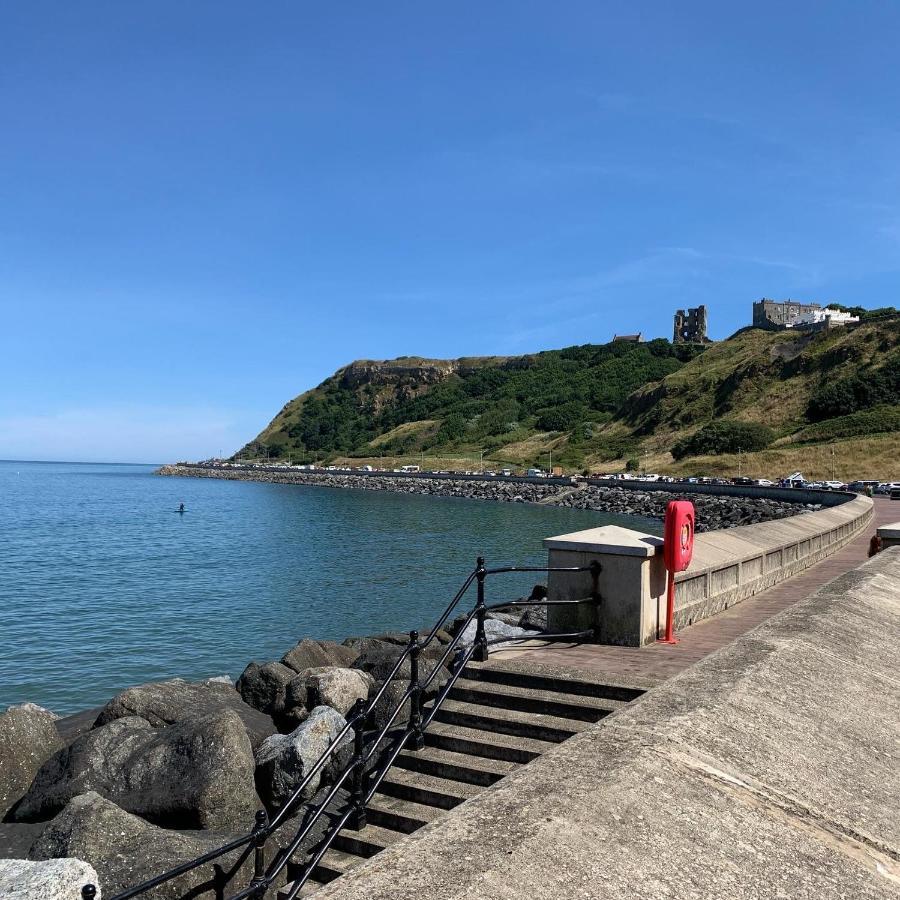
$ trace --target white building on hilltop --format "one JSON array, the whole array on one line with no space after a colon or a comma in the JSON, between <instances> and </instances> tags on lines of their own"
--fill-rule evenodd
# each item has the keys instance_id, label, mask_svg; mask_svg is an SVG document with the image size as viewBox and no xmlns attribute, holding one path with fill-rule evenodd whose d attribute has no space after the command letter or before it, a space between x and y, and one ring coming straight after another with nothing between
<instances>
[{"instance_id":1,"label":"white building on hilltop","mask_svg":"<svg viewBox=\"0 0 900 900\"><path fill-rule=\"evenodd\" d=\"M859 322L859 317L842 311L826 307L805 311L795 316L785 324L787 328L797 327L806 328L819 326L826 328L845 325Z\"/></svg>"}]
</instances>

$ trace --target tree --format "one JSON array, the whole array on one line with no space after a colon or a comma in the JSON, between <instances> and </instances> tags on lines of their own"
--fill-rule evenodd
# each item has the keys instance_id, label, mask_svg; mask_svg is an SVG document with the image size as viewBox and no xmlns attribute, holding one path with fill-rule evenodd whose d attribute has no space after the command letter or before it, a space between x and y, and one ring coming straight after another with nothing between
<instances>
[{"instance_id":1,"label":"tree","mask_svg":"<svg viewBox=\"0 0 900 900\"><path fill-rule=\"evenodd\" d=\"M730 453L742 451L751 452L763 449L771 444L775 436L774 432L768 427L756 423L723 420L707 425L691 436L676 442L671 451L673 456L677 460L690 456Z\"/></svg>"}]
</instances>

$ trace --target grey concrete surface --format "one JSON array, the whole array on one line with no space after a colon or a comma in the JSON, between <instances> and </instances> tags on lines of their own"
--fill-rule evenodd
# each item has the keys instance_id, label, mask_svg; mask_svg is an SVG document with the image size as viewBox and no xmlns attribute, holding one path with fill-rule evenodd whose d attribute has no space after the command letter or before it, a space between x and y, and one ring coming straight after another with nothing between
<instances>
[{"instance_id":1,"label":"grey concrete surface","mask_svg":"<svg viewBox=\"0 0 900 900\"><path fill-rule=\"evenodd\" d=\"M607 900L763 900L864 900L900 897L900 695L896 643L900 629L900 549L892 547L598 724L584 731L318 893L321 900L382 900L414 896L417 900L603 898Z\"/></svg>"}]
</instances>

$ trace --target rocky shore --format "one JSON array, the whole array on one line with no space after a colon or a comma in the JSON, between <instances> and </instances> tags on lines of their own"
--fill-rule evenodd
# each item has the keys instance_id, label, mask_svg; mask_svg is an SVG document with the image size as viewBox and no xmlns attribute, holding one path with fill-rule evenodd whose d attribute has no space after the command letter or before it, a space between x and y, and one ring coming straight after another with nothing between
<instances>
[{"instance_id":1,"label":"rocky shore","mask_svg":"<svg viewBox=\"0 0 900 900\"><path fill-rule=\"evenodd\" d=\"M341 489L361 489L500 502L535 503L617 514L662 519L669 501L687 496L694 504L697 516L697 531L702 532L770 521L820 509L820 504L806 504L759 498L695 494L685 495L672 491L644 491L621 487L609 487L585 484L543 483L420 477L399 477L294 471L251 470L167 465L157 471L160 475L322 486Z\"/></svg>"},{"instance_id":2,"label":"rocky shore","mask_svg":"<svg viewBox=\"0 0 900 900\"><path fill-rule=\"evenodd\" d=\"M384 728L409 687L410 660L392 672L409 639L407 634L391 633L334 642L301 639L278 660L251 661L235 683L225 675L194 683L178 679L135 686L122 691L100 709L61 719L48 710L30 703L9 707L0 717L0 886L15 886L15 897L74 900L84 882L98 882L109 897L250 832L262 808L272 817L281 812L322 754L339 736L355 703L372 698L389 678L385 693L369 714L368 729ZM351 729L327 764L311 778L280 829L268 840L269 856L293 838L310 803L320 802L352 758L353 734ZM438 632L420 659L420 679L438 670L425 693L426 702L450 678L450 669L439 661L463 622L460 618ZM221 878L212 862L156 888L147 895L155 900L171 900L202 893ZM540 609L530 608L523 614L492 613L485 626L489 637L531 637L545 622ZM252 858L238 848L218 861L234 892L250 883ZM324 817L294 858L299 861L321 838L327 823ZM401 726L409 717L408 699L394 723ZM474 625L460 637L461 646L473 642Z\"/></svg>"}]
</instances>

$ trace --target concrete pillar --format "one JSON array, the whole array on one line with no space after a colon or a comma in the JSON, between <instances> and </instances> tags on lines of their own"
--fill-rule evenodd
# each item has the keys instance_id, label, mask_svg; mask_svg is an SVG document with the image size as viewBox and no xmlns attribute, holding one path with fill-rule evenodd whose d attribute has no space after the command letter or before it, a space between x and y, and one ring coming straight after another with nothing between
<instances>
[{"instance_id":1,"label":"concrete pillar","mask_svg":"<svg viewBox=\"0 0 900 900\"><path fill-rule=\"evenodd\" d=\"M598 612L600 639L602 643L632 646L640 646L653 641L664 632L666 603L666 574L662 554L662 538L618 526L604 526L545 539L543 544L549 551L549 567L574 567L587 566L596 559L602 565L598 588L602 599ZM548 629L553 632L583 631L594 627L594 609L589 603L575 607L548 607ZM548 580L549 600L583 599L591 596L592 580L590 573L551 573Z\"/></svg>"}]
</instances>

